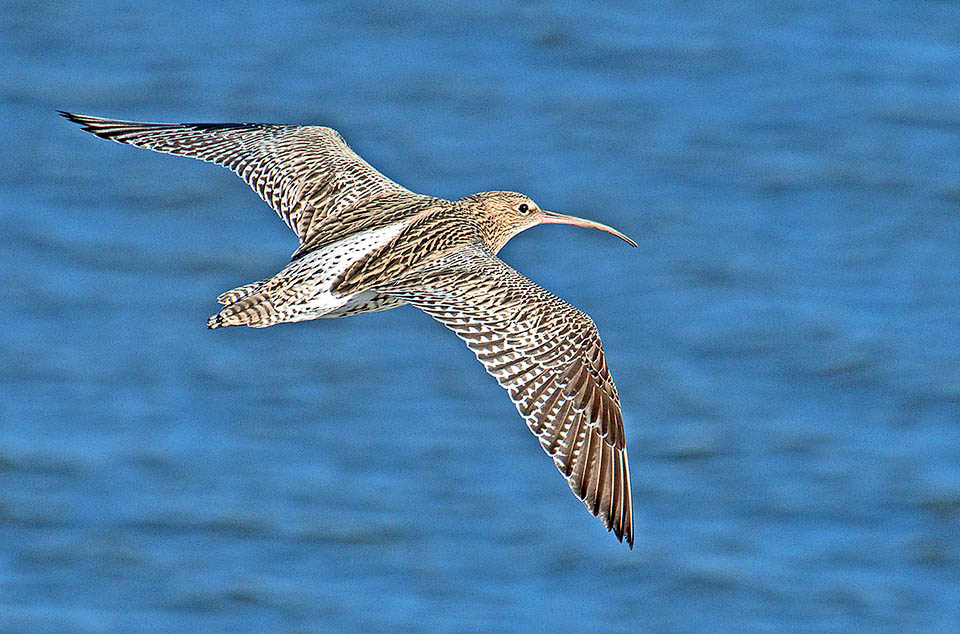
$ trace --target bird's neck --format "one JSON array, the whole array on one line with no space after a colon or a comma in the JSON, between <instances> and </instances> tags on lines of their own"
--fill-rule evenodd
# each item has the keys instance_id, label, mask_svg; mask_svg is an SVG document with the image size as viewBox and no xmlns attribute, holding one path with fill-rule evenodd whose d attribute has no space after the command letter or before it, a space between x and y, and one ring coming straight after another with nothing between
<instances>
[{"instance_id":1,"label":"bird's neck","mask_svg":"<svg viewBox=\"0 0 960 634\"><path fill-rule=\"evenodd\" d=\"M497 222L495 217L481 202L469 197L455 202L455 211L454 216L457 222L464 224L464 229L474 236L474 241L478 241L494 253L498 252L512 236L505 233L502 229L501 223Z\"/></svg>"}]
</instances>

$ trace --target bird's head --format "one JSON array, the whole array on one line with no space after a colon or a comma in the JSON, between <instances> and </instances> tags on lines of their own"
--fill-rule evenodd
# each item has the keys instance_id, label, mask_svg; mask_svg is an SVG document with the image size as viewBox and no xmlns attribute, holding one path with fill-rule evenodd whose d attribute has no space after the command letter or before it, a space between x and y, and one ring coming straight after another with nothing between
<instances>
[{"instance_id":1,"label":"bird's head","mask_svg":"<svg viewBox=\"0 0 960 634\"><path fill-rule=\"evenodd\" d=\"M541 209L534 201L527 196L519 193L503 191L492 191L472 195L463 199L482 212L483 220L481 224L486 233L489 246L498 251L513 237L524 230L540 224L566 224L597 229L613 234L635 247L638 245L631 239L607 225L573 216L561 214Z\"/></svg>"}]
</instances>

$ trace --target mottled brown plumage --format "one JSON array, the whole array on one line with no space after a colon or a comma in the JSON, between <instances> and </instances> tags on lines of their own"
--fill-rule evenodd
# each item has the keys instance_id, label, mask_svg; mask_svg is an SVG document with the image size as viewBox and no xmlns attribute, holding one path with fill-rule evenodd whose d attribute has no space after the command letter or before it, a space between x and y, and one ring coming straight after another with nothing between
<instances>
[{"instance_id":1,"label":"mottled brown plumage","mask_svg":"<svg viewBox=\"0 0 960 634\"><path fill-rule=\"evenodd\" d=\"M607 367L597 329L590 317L530 281L495 256L512 236L539 223L564 223L601 229L633 242L605 225L542 210L526 196L511 192L486 192L451 201L415 194L385 177L355 154L336 131L325 127L257 124L155 124L119 121L61 113L97 136L153 150L192 157L226 166L243 178L301 239L290 264L274 276L222 293L217 299L225 307L208 321L209 328L237 325L264 327L279 323L390 309L408 302L424 311L463 339L491 375L505 388L529 427L585 506L621 539L633 545L632 500L619 397Z\"/></svg>"}]
</instances>

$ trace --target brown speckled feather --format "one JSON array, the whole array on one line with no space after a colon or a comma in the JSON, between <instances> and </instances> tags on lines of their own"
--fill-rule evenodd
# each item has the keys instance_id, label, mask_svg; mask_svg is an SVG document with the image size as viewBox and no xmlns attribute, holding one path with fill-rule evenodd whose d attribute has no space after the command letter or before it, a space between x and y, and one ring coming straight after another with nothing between
<instances>
[{"instance_id":1,"label":"brown speckled feather","mask_svg":"<svg viewBox=\"0 0 960 634\"><path fill-rule=\"evenodd\" d=\"M393 203L405 198L418 199L422 197L409 191L381 174L350 149L339 133L329 127L264 124L169 124L130 122L68 113L60 113L96 136L160 152L186 156L224 166L236 173L266 202L271 206L300 239L302 244L319 242L326 221L344 211L361 207L363 202L391 194Z\"/></svg>"},{"instance_id":2,"label":"brown speckled feather","mask_svg":"<svg viewBox=\"0 0 960 634\"><path fill-rule=\"evenodd\" d=\"M593 321L584 313L546 291L502 262L491 251L479 245L465 246L396 281L377 287L378 292L399 298L422 309L463 339L491 375L508 391L520 414L589 511L601 518L605 526L632 546L634 540L630 481L619 398L604 358L601 341Z\"/></svg>"}]
</instances>

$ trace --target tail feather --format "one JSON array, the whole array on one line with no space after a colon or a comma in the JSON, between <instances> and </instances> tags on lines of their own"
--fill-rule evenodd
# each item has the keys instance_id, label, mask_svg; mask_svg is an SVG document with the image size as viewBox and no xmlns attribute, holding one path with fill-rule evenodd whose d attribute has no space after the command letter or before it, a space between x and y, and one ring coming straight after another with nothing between
<instances>
[{"instance_id":1,"label":"tail feather","mask_svg":"<svg viewBox=\"0 0 960 634\"><path fill-rule=\"evenodd\" d=\"M223 305L230 305L259 291L270 278L266 278L268 279L244 285L223 293L217 297L217 301Z\"/></svg>"},{"instance_id":2,"label":"tail feather","mask_svg":"<svg viewBox=\"0 0 960 634\"><path fill-rule=\"evenodd\" d=\"M269 293L261 292L245 297L226 306L218 313L210 317L207 323L209 329L231 326L246 326L262 328L278 323L283 317L275 306Z\"/></svg>"}]
</instances>

